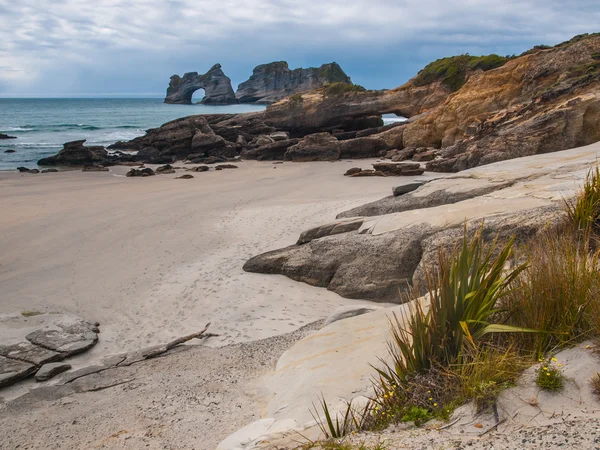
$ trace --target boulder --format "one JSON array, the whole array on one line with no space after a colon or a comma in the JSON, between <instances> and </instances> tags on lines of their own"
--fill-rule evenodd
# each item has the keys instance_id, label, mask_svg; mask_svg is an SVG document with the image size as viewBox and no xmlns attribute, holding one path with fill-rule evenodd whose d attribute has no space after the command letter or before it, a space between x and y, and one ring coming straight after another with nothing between
<instances>
[{"instance_id":1,"label":"boulder","mask_svg":"<svg viewBox=\"0 0 600 450\"><path fill-rule=\"evenodd\" d=\"M238 166L231 164L223 164L215 166L215 170L232 169L237 169L238 167Z\"/></svg>"},{"instance_id":2,"label":"boulder","mask_svg":"<svg viewBox=\"0 0 600 450\"><path fill-rule=\"evenodd\" d=\"M62 354L68 356L80 353L90 348L96 344L98 340L96 327L89 323L79 319L70 319L72 320L57 323L57 324L39 329L27 335L26 339L31 343Z\"/></svg>"},{"instance_id":3,"label":"boulder","mask_svg":"<svg viewBox=\"0 0 600 450\"><path fill-rule=\"evenodd\" d=\"M248 80L239 85L236 96L240 103L272 103L289 96L324 86L328 84L340 82L351 83L350 79L336 62L325 64L318 68L296 69L290 70L287 62L281 61L257 66Z\"/></svg>"},{"instance_id":4,"label":"boulder","mask_svg":"<svg viewBox=\"0 0 600 450\"><path fill-rule=\"evenodd\" d=\"M53 173L58 172L58 170L53 168L49 168L51 169L45 169L41 170L42 175L44 173Z\"/></svg>"},{"instance_id":5,"label":"boulder","mask_svg":"<svg viewBox=\"0 0 600 450\"><path fill-rule=\"evenodd\" d=\"M35 377L36 381L41 382L46 381L50 379L59 374L71 369L71 365L66 363L62 363L49 363L45 364L36 372Z\"/></svg>"},{"instance_id":6,"label":"boulder","mask_svg":"<svg viewBox=\"0 0 600 450\"><path fill-rule=\"evenodd\" d=\"M388 176L384 172L377 170L369 170L371 169L363 170L361 169L360 171L352 174L351 177L371 177L375 176L380 177L384 177Z\"/></svg>"},{"instance_id":7,"label":"boulder","mask_svg":"<svg viewBox=\"0 0 600 450\"><path fill-rule=\"evenodd\" d=\"M176 179L190 179L194 178L194 176L190 174L184 174L180 176L175 178Z\"/></svg>"},{"instance_id":8,"label":"boulder","mask_svg":"<svg viewBox=\"0 0 600 450\"><path fill-rule=\"evenodd\" d=\"M235 94L231 85L231 80L224 73L220 64L215 64L207 73L200 75L196 72L187 73L182 77L174 74L171 78L164 103L179 104L192 104L193 93L202 88L206 94L200 103L207 104L232 104L237 103Z\"/></svg>"},{"instance_id":9,"label":"boulder","mask_svg":"<svg viewBox=\"0 0 600 450\"><path fill-rule=\"evenodd\" d=\"M243 158L253 160L253 159L261 161L266 160L283 160L286 152L290 147L300 142L300 139L291 139L289 140L280 140L252 149L242 151L240 155Z\"/></svg>"},{"instance_id":10,"label":"boulder","mask_svg":"<svg viewBox=\"0 0 600 450\"><path fill-rule=\"evenodd\" d=\"M227 144L226 143L225 139L215 134L211 133L206 133L199 131L194 134L191 144L191 151L195 153L201 153L205 151L223 147Z\"/></svg>"},{"instance_id":11,"label":"boulder","mask_svg":"<svg viewBox=\"0 0 600 450\"><path fill-rule=\"evenodd\" d=\"M72 166L99 165L106 165L112 163L105 148L101 146L84 146L85 140L80 140L65 143L62 150L54 156L43 158L38 161L38 165L44 166L51 165Z\"/></svg>"},{"instance_id":12,"label":"boulder","mask_svg":"<svg viewBox=\"0 0 600 450\"><path fill-rule=\"evenodd\" d=\"M17 139L17 137L11 136L4 134L0 133L0 140Z\"/></svg>"},{"instance_id":13,"label":"boulder","mask_svg":"<svg viewBox=\"0 0 600 450\"><path fill-rule=\"evenodd\" d=\"M209 170L209 166L203 165L201 166L197 166L190 169L189 169L190 171L199 172L204 172Z\"/></svg>"},{"instance_id":14,"label":"boulder","mask_svg":"<svg viewBox=\"0 0 600 450\"><path fill-rule=\"evenodd\" d=\"M362 169L357 167L356 167L348 169L345 173L344 176L351 176L362 171Z\"/></svg>"},{"instance_id":15,"label":"boulder","mask_svg":"<svg viewBox=\"0 0 600 450\"><path fill-rule=\"evenodd\" d=\"M412 157L412 160L418 162L426 162L434 160L436 157L436 152L434 151L428 150L428 151L417 153Z\"/></svg>"},{"instance_id":16,"label":"boulder","mask_svg":"<svg viewBox=\"0 0 600 450\"><path fill-rule=\"evenodd\" d=\"M17 167L17 170L22 173L26 173L30 172L31 169L30 169L26 167L20 166L21 167Z\"/></svg>"},{"instance_id":17,"label":"boulder","mask_svg":"<svg viewBox=\"0 0 600 450\"><path fill-rule=\"evenodd\" d=\"M83 167L82 171L85 172L105 172L110 170L108 168L101 165L87 165Z\"/></svg>"},{"instance_id":18,"label":"boulder","mask_svg":"<svg viewBox=\"0 0 600 450\"><path fill-rule=\"evenodd\" d=\"M265 135L261 135L251 141L251 145L258 147L271 144L275 142L275 141L272 137Z\"/></svg>"},{"instance_id":19,"label":"boulder","mask_svg":"<svg viewBox=\"0 0 600 450\"><path fill-rule=\"evenodd\" d=\"M35 169L31 169L26 173L37 174L41 172L39 171L41 170L33 168Z\"/></svg>"},{"instance_id":20,"label":"boulder","mask_svg":"<svg viewBox=\"0 0 600 450\"><path fill-rule=\"evenodd\" d=\"M7 149L9 150L5 150L4 153L14 153L17 151L13 149Z\"/></svg>"},{"instance_id":21,"label":"boulder","mask_svg":"<svg viewBox=\"0 0 600 450\"><path fill-rule=\"evenodd\" d=\"M155 173L158 174L170 174L175 173L174 167L169 164L165 164L167 165L160 166L156 168Z\"/></svg>"},{"instance_id":22,"label":"boulder","mask_svg":"<svg viewBox=\"0 0 600 450\"><path fill-rule=\"evenodd\" d=\"M285 160L300 162L313 161L330 161L339 159L341 151L339 141L328 133L318 133L305 136L300 142L290 147L286 152L284 156Z\"/></svg>"},{"instance_id":23,"label":"boulder","mask_svg":"<svg viewBox=\"0 0 600 450\"><path fill-rule=\"evenodd\" d=\"M394 176L409 176L422 175L426 169L421 168L419 164L415 163L377 163L372 165L376 171L380 171L387 175Z\"/></svg>"},{"instance_id":24,"label":"boulder","mask_svg":"<svg viewBox=\"0 0 600 450\"><path fill-rule=\"evenodd\" d=\"M155 172L150 168L148 168L138 169L133 168L128 172L126 174L127 177L138 177L151 176L155 175Z\"/></svg>"},{"instance_id":25,"label":"boulder","mask_svg":"<svg viewBox=\"0 0 600 450\"><path fill-rule=\"evenodd\" d=\"M7 358L3 356L0 356L0 387L7 386L15 383L15 382L27 377L36 371L36 366L26 362L14 359Z\"/></svg>"},{"instance_id":26,"label":"boulder","mask_svg":"<svg viewBox=\"0 0 600 450\"><path fill-rule=\"evenodd\" d=\"M383 139L376 136L371 136L367 137L364 137L353 139L343 141L339 143L341 152L339 157L343 159L366 158L377 157L381 151L389 149L386 143Z\"/></svg>"},{"instance_id":27,"label":"boulder","mask_svg":"<svg viewBox=\"0 0 600 450\"><path fill-rule=\"evenodd\" d=\"M290 137L289 133L283 131L279 131L279 132L272 133L268 136L274 141L285 141L290 139Z\"/></svg>"}]
</instances>

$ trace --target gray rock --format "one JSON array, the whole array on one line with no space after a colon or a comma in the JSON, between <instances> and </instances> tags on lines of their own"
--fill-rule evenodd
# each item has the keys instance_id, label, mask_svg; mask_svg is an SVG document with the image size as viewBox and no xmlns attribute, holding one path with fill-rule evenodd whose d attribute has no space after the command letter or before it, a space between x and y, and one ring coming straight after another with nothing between
<instances>
[{"instance_id":1,"label":"gray rock","mask_svg":"<svg viewBox=\"0 0 600 450\"><path fill-rule=\"evenodd\" d=\"M379 163L373 164L373 168L377 171L380 171L389 176L411 176L422 175L426 169L421 168L419 163L390 163L384 162L386 163Z\"/></svg>"},{"instance_id":2,"label":"gray rock","mask_svg":"<svg viewBox=\"0 0 600 450\"><path fill-rule=\"evenodd\" d=\"M297 245L305 244L315 239L318 239L322 237L358 230L363 223L363 218L353 218L349 220L343 220L310 229L302 232L297 242Z\"/></svg>"},{"instance_id":3,"label":"gray rock","mask_svg":"<svg viewBox=\"0 0 600 450\"><path fill-rule=\"evenodd\" d=\"M290 138L289 133L283 131L279 131L271 134L268 136L274 141L282 141L289 140Z\"/></svg>"},{"instance_id":4,"label":"gray rock","mask_svg":"<svg viewBox=\"0 0 600 450\"><path fill-rule=\"evenodd\" d=\"M300 140L298 139L289 139L291 140L278 141L255 148L243 151L240 156L246 159L253 159L261 161L266 160L283 160L286 152L290 147L297 144Z\"/></svg>"},{"instance_id":5,"label":"gray rock","mask_svg":"<svg viewBox=\"0 0 600 450\"><path fill-rule=\"evenodd\" d=\"M231 81L223 72L220 64L215 64L207 73L200 75L196 72L192 72L184 74L183 78L177 75L172 75L164 102L175 104L191 104L193 93L200 89L204 89L205 95L201 102L204 104L232 104L237 103L235 94L231 85Z\"/></svg>"},{"instance_id":6,"label":"gray rock","mask_svg":"<svg viewBox=\"0 0 600 450\"><path fill-rule=\"evenodd\" d=\"M35 379L39 382L46 381L55 376L70 369L72 365L64 363L49 363L44 365L35 373Z\"/></svg>"},{"instance_id":7,"label":"gray rock","mask_svg":"<svg viewBox=\"0 0 600 450\"><path fill-rule=\"evenodd\" d=\"M82 171L85 172L105 172L110 170L108 168L101 165L87 165L83 167Z\"/></svg>"},{"instance_id":8,"label":"gray rock","mask_svg":"<svg viewBox=\"0 0 600 450\"><path fill-rule=\"evenodd\" d=\"M41 172L42 174L47 173L54 173L58 172L58 170L53 168L49 168L51 169L43 169Z\"/></svg>"},{"instance_id":9,"label":"gray rock","mask_svg":"<svg viewBox=\"0 0 600 450\"><path fill-rule=\"evenodd\" d=\"M340 157L340 141L327 132L322 133L318 133L305 136L299 143L288 148L284 156L285 160L300 162L313 161L327 161L338 160Z\"/></svg>"},{"instance_id":10,"label":"gray rock","mask_svg":"<svg viewBox=\"0 0 600 450\"><path fill-rule=\"evenodd\" d=\"M191 152L200 153L212 149L224 147L226 145L226 141L222 137L215 134L210 134L199 131L195 133L195 134L192 140L191 147Z\"/></svg>"},{"instance_id":11,"label":"gray rock","mask_svg":"<svg viewBox=\"0 0 600 450\"><path fill-rule=\"evenodd\" d=\"M68 142L63 145L63 149L59 151L56 155L40 159L37 163L42 166L51 166L53 165L68 166L103 165L111 162L107 150L101 146L84 146L85 140L79 140L77 141Z\"/></svg>"},{"instance_id":12,"label":"gray rock","mask_svg":"<svg viewBox=\"0 0 600 450\"><path fill-rule=\"evenodd\" d=\"M259 136L255 139L252 142L253 145L258 147L271 144L275 142L275 140L269 136L264 135L260 135L262 136Z\"/></svg>"},{"instance_id":13,"label":"gray rock","mask_svg":"<svg viewBox=\"0 0 600 450\"><path fill-rule=\"evenodd\" d=\"M404 195L405 194L414 191L424 184L425 184L424 180L423 182L417 181L419 182L414 182L394 187L393 190L393 195L396 196Z\"/></svg>"},{"instance_id":14,"label":"gray rock","mask_svg":"<svg viewBox=\"0 0 600 450\"><path fill-rule=\"evenodd\" d=\"M39 366L43 364L55 361L59 361L64 358L64 354L35 345L27 341L22 342L10 345L0 345L0 355L9 358L20 360Z\"/></svg>"},{"instance_id":15,"label":"gray rock","mask_svg":"<svg viewBox=\"0 0 600 450\"><path fill-rule=\"evenodd\" d=\"M380 152L388 149L387 143L382 139L376 136L370 136L366 137L363 137L347 140L340 142L341 153L340 158L344 159L365 158L377 157Z\"/></svg>"},{"instance_id":16,"label":"gray rock","mask_svg":"<svg viewBox=\"0 0 600 450\"><path fill-rule=\"evenodd\" d=\"M248 80L239 85L236 96L240 103L273 103L285 97L298 93L316 89L331 83L351 83L350 79L337 63L324 64L318 68L311 68L290 70L286 61L281 61L260 65L254 68L253 73Z\"/></svg>"},{"instance_id":17,"label":"gray rock","mask_svg":"<svg viewBox=\"0 0 600 450\"><path fill-rule=\"evenodd\" d=\"M338 308L335 312L326 319L323 326L326 326L330 324L338 321L365 314L373 311L378 309L372 306L347 306Z\"/></svg>"},{"instance_id":18,"label":"gray rock","mask_svg":"<svg viewBox=\"0 0 600 450\"><path fill-rule=\"evenodd\" d=\"M17 137L11 136L4 134L0 133L0 140L17 139Z\"/></svg>"},{"instance_id":19,"label":"gray rock","mask_svg":"<svg viewBox=\"0 0 600 450\"><path fill-rule=\"evenodd\" d=\"M71 320L55 324L35 331L27 335L26 339L33 344L58 352L66 354L68 356L83 352L96 344L98 339L97 335L93 330L94 326L80 319L71 319Z\"/></svg>"},{"instance_id":20,"label":"gray rock","mask_svg":"<svg viewBox=\"0 0 600 450\"><path fill-rule=\"evenodd\" d=\"M36 366L26 362L0 356L0 387L7 386L12 384L19 380L27 377L36 371Z\"/></svg>"},{"instance_id":21,"label":"gray rock","mask_svg":"<svg viewBox=\"0 0 600 450\"><path fill-rule=\"evenodd\" d=\"M4 153L14 153L17 151L13 149L7 149L9 150L5 150Z\"/></svg>"}]
</instances>

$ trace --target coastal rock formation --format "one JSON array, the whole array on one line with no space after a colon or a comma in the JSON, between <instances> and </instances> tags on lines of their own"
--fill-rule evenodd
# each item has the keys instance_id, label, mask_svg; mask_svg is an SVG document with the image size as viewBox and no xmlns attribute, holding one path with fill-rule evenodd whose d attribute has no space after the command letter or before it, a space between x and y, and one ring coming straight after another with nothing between
<instances>
[{"instance_id":1,"label":"coastal rock formation","mask_svg":"<svg viewBox=\"0 0 600 450\"><path fill-rule=\"evenodd\" d=\"M36 372L42 367L46 367L47 377L57 373L57 366L49 365L89 349L97 343L98 326L85 321L78 317L67 314L47 314L27 311L22 313L10 314L4 314L0 319L0 387L9 385Z\"/></svg>"},{"instance_id":2,"label":"coastal rock formation","mask_svg":"<svg viewBox=\"0 0 600 450\"><path fill-rule=\"evenodd\" d=\"M112 163L107 151L103 146L84 146L85 140L79 140L65 143L62 150L57 154L51 157L43 158L38 161L38 165L43 166L53 165L68 166L101 165L108 165Z\"/></svg>"},{"instance_id":3,"label":"coastal rock formation","mask_svg":"<svg viewBox=\"0 0 600 450\"><path fill-rule=\"evenodd\" d=\"M470 230L476 229L485 220L486 235L493 236L499 233L502 239L513 235L522 240L529 238L543 228L557 224L564 218L563 200L576 193L600 153L599 145L564 151L526 157L489 165L433 180L401 196L387 198L342 214L333 222L303 233L297 245L259 255L249 260L244 266L244 271L285 275L293 279L331 290L345 297L389 301L402 301L399 293L411 285L424 283L424 266L435 259L436 250L442 247L452 247L462 235L462 227L466 222Z\"/></svg>"},{"instance_id":4,"label":"coastal rock formation","mask_svg":"<svg viewBox=\"0 0 600 450\"><path fill-rule=\"evenodd\" d=\"M336 62L325 64L318 68L301 68L290 70L287 62L281 61L260 65L254 68L253 73L248 80L240 84L236 93L236 97L240 103L261 103L270 104L297 93L316 89L330 83L352 83L350 79Z\"/></svg>"},{"instance_id":5,"label":"coastal rock formation","mask_svg":"<svg viewBox=\"0 0 600 450\"><path fill-rule=\"evenodd\" d=\"M17 139L17 137L11 136L4 134L0 133L0 140L15 139Z\"/></svg>"},{"instance_id":6,"label":"coastal rock formation","mask_svg":"<svg viewBox=\"0 0 600 450\"><path fill-rule=\"evenodd\" d=\"M196 72L185 73L183 77L174 74L171 78L164 103L177 104L191 104L193 93L202 88L206 93L201 102L202 104L230 104L237 103L235 94L231 85L231 81L223 72L220 64L215 64L207 73L200 75Z\"/></svg>"},{"instance_id":7,"label":"coastal rock formation","mask_svg":"<svg viewBox=\"0 0 600 450\"><path fill-rule=\"evenodd\" d=\"M328 133L316 133L318 134L307 135L303 140L292 146L287 150L284 156L285 160L300 162L313 161L330 161L339 159L341 152L339 141Z\"/></svg>"}]
</instances>

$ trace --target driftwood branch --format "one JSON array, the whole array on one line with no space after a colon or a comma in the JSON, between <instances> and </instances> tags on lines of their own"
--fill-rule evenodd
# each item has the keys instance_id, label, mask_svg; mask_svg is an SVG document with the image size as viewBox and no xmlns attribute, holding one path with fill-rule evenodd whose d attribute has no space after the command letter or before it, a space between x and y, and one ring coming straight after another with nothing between
<instances>
[{"instance_id":1,"label":"driftwood branch","mask_svg":"<svg viewBox=\"0 0 600 450\"><path fill-rule=\"evenodd\" d=\"M147 349L143 351L143 355L144 359L149 359L158 356L179 345L193 339L204 339L210 337L218 336L218 334L206 333L211 323L209 322L204 329L199 332L195 333L182 337L176 339L168 343L153 347Z\"/></svg>"}]
</instances>

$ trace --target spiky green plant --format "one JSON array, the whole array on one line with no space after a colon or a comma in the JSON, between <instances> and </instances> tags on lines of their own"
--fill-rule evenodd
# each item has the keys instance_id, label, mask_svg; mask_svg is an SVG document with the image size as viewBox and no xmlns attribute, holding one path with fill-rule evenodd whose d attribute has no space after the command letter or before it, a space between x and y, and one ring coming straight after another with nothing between
<instances>
[{"instance_id":1,"label":"spiky green plant","mask_svg":"<svg viewBox=\"0 0 600 450\"><path fill-rule=\"evenodd\" d=\"M590 170L587 176L581 193L573 201L565 200L565 205L570 225L577 231L584 234L584 236L589 236L592 232L597 233L600 229L600 169L597 165L594 169Z\"/></svg>"},{"instance_id":2,"label":"spiky green plant","mask_svg":"<svg viewBox=\"0 0 600 450\"><path fill-rule=\"evenodd\" d=\"M355 430L361 430L365 419L371 406L369 402L362 409L358 410L352 406L352 401L348 401L343 415L335 413L332 415L324 396L322 394L319 404L319 408L313 404L313 411L311 411L311 415L321 430L326 439L338 439L343 437ZM319 412L319 409L323 411L324 420Z\"/></svg>"}]
</instances>

